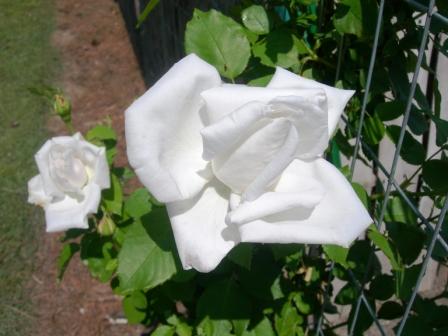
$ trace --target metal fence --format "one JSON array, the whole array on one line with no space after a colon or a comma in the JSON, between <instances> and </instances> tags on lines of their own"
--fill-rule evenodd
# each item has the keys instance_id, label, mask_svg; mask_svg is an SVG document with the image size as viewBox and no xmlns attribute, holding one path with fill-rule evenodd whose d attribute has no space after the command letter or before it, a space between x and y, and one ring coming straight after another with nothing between
<instances>
[{"instance_id":1,"label":"metal fence","mask_svg":"<svg viewBox=\"0 0 448 336\"><path fill-rule=\"evenodd\" d=\"M368 99L370 92L379 40L381 36L385 0L380 0L376 27L363 99L358 129L353 131L357 134L353 158L350 164L350 173L353 177L358 162L357 158L361 148L367 153L385 177L385 198L373 215L376 227L381 230L391 193L395 191L402 199L431 234L431 239L424 256L421 269L411 295L406 305L405 310L395 334L398 336L402 335L416 297L430 261L433 250L437 243L448 253L448 244L441 235L441 230L448 208L448 194L446 197L437 222L435 226L431 224L429 219L407 195L396 180L397 169L404 138L421 69L430 34L431 21L435 20L448 26L448 19L436 11L435 0L430 0L428 6L413 0L403 0L416 10L426 12L423 28L423 32L417 55L417 59L410 86L398 141L393 156L391 168L387 169L373 149L363 140L362 131ZM139 30L135 30L136 19L140 10L148 2L141 0L119 0L120 7L123 13L133 46L139 61L147 85L151 84L165 72L172 64L183 56L183 40L185 24L191 17L194 8L207 9L214 8L225 11L239 1L219 0L185 1L180 0L162 1L152 13L150 17ZM387 335L386 329L376 315L376 307L372 307L365 294L365 279L359 279L349 271L350 279L358 290L358 295L352 322L347 333L353 336L362 306L366 309L373 320L378 334ZM323 327L324 311L316 323L316 335L324 336ZM340 51L336 73L338 77L343 66L343 56ZM372 245L370 263L375 252ZM334 266L332 264L329 271L330 276ZM343 117L344 122L348 124L347 119ZM328 296L330 286L326 289ZM342 50L342 39L339 50Z\"/></svg>"}]
</instances>

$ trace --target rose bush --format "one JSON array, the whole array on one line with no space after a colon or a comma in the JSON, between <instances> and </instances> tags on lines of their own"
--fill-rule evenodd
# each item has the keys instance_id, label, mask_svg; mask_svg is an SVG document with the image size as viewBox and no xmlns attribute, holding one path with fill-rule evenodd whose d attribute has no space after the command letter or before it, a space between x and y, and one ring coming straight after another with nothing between
<instances>
[{"instance_id":1,"label":"rose bush","mask_svg":"<svg viewBox=\"0 0 448 336\"><path fill-rule=\"evenodd\" d=\"M334 244L347 246L373 221L345 177L322 157L346 104L354 92L330 87L279 68L266 89L241 85L223 84L217 70L192 53L177 63L151 88L126 111L126 136L129 161L141 181L160 202L166 202L180 258L185 269L194 268L205 273L214 269L229 251L240 242Z\"/></svg>"},{"instance_id":2,"label":"rose bush","mask_svg":"<svg viewBox=\"0 0 448 336\"><path fill-rule=\"evenodd\" d=\"M115 163L117 137L108 120L86 132L86 141L105 147L111 187L102 191L99 210L88 219L88 229L69 229L60 240L64 243L57 264L60 279L76 252L95 279L109 283L115 294L123 296L123 310L128 323L142 323L149 335L220 336L347 334L362 335L372 326L402 317L424 265L422 254L446 265L448 254L442 243L447 240L446 219L432 251L430 243L448 188L442 177L446 169L448 124L441 117L441 98L437 80L429 75L427 91L418 84L400 156L417 170L400 184L401 189L390 193L383 220L347 248L335 245L246 243L240 241L291 241L348 243L368 218L339 171L346 177L368 211L379 219L385 197L383 167L377 158L382 140L387 136L396 144L400 133L393 120L403 115L409 91L408 77L415 65L414 50L421 42L421 30L413 9L399 2L386 1L382 29L376 64L367 101L363 128L359 126L374 31L371 22L377 9L377 1L285 1L243 2L228 16L213 10L205 12L196 9L186 28L185 43L186 53L195 53L207 63L192 55L181 61L128 110L127 128L130 158L147 190L128 183L134 172ZM440 295L425 299L417 294L403 334L429 335L442 333L446 328L446 306L440 304ZM341 158L354 159L353 142L360 131L361 146L355 158L371 168L377 183L368 190L351 179L353 173ZM62 190L71 194L86 182L84 174L69 174L85 164L74 163L57 175L77 177L62 184ZM70 108L58 91L50 91L49 95L55 111L72 131ZM423 197L431 199L432 209L426 220L417 216L409 201L417 206ZM357 90L345 108L344 124L334 129L351 92L328 87L302 77ZM439 149L425 157L424 138L432 128ZM339 323L327 315L347 312L342 306L351 309L347 321ZM215 68L228 80L267 88L222 84ZM214 272L206 273L182 269L179 252L184 266L206 271L222 258ZM47 201L44 191L35 199ZM435 37L433 48L443 48ZM155 199L148 189L160 200L167 203L166 207ZM442 26L430 24L435 33ZM301 77L276 67L287 68ZM360 15L360 9L373 15ZM374 324L373 313L380 321Z\"/></svg>"},{"instance_id":3,"label":"rose bush","mask_svg":"<svg viewBox=\"0 0 448 336\"><path fill-rule=\"evenodd\" d=\"M109 169L106 158L105 148L96 146L84 140L79 132L74 135L55 137L47 141L35 155L35 159L38 167L39 173L28 182L29 202L44 207L47 232L63 231L73 228L88 228L88 215L96 213L101 199L101 190L110 187Z\"/></svg>"}]
</instances>

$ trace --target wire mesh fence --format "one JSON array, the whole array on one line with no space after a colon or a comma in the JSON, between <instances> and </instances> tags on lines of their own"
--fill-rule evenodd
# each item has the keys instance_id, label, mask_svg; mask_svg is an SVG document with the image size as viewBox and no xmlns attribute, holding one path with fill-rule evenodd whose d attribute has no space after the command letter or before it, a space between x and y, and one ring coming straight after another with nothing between
<instances>
[{"instance_id":1,"label":"wire mesh fence","mask_svg":"<svg viewBox=\"0 0 448 336\"><path fill-rule=\"evenodd\" d=\"M379 0L378 13L363 97L358 128L351 130L356 134L353 157L350 163L350 176L352 178L357 168L361 149L384 176L384 198L373 211L374 222L378 230L382 230L386 212L392 193L396 193L415 215L431 236L422 260L422 264L418 276L397 327L394 332L398 336L403 334L404 328L411 314L411 310L427 270L435 245L448 253L448 242L441 236L441 231L448 207L448 194L444 199L436 224L424 213L416 202L410 198L397 180L397 169L418 83L430 37L430 29L432 22L448 26L448 18L437 12L435 0L431 0L427 3L410 0L403 1L415 10L424 13L421 37L403 116L399 135L389 169L382 161L378 154L363 138L363 130L368 102L376 63L379 42L381 38L385 0ZM144 75L147 86L151 84L184 54L183 41L186 22L190 19L194 8L205 10L214 8L225 12L238 2L237 0L225 1L212 0L200 1L184 1L180 0L162 1L139 30L135 29L138 15L148 1L144 0L118 0L126 23L132 43ZM347 333L354 336L361 310L365 309L373 320L376 334L385 335L391 333L383 325L376 313L377 309L370 303L365 294L366 288L366 281L349 271L350 280L357 289L358 293L355 307ZM344 62L342 53L343 39L341 37L335 83L344 67ZM325 316L323 308L321 314L316 320L315 335L324 335L323 322ZM367 268L371 267L372 257L375 253L375 248L372 244ZM328 271L331 277L334 264L330 264ZM329 285L325 294L330 298ZM346 117L343 116L343 121L350 126Z\"/></svg>"}]
</instances>

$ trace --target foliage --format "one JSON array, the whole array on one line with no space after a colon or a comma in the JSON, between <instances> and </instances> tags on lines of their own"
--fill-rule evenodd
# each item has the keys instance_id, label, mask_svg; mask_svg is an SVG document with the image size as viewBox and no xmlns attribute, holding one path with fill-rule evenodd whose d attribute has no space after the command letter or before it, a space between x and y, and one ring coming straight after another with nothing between
<instances>
[{"instance_id":1,"label":"foliage","mask_svg":"<svg viewBox=\"0 0 448 336\"><path fill-rule=\"evenodd\" d=\"M360 335L371 326L373 321L365 306L361 306L358 320L354 318L360 283L366 285L365 298L381 319L393 319L402 315L422 266L420 257L428 245L431 234L405 201L395 193L391 194L384 218L386 226L380 229L372 225L364 239L358 240L348 249L335 246L244 244L232 251L214 271L208 274L181 270L166 210L144 188L123 195L130 172L114 164L116 137L110 126L102 125L90 131L87 136L89 140L106 146L112 175L112 188L104 192L100 212L90 220L90 229L79 232L68 231L59 264L61 275L79 241L80 255L93 276L104 282L109 281L115 293L124 296L123 306L129 323L142 323L151 327L152 335L226 335L249 336L276 335L310 335L315 328L320 313L335 313L340 305L352 306L348 323ZM185 45L187 52L194 52L216 67L222 76L234 82L260 86L266 85L277 66L285 67L300 75L343 88L355 89L357 93L346 110L347 122L334 138L329 155L337 165L340 152L349 159L353 156L353 143L359 123L378 8L377 1L345 0L336 2L311 0L252 1L245 0L228 16L213 10L206 12L196 10L186 28ZM398 1L386 1L382 31L370 94L367 98L366 117L362 132L363 144L358 157L376 172L379 166L373 161L371 153L378 153L379 144L386 136L395 144L399 142L400 128L391 123L404 114L410 87L409 76L416 63L415 50L420 43L422 28L414 19L421 14ZM440 119L440 95L436 80L430 76L433 90L425 95L419 85L410 112L410 119L400 154L402 160L416 167L416 172L401 184L405 194L415 205L423 195L433 200L433 212L440 208L448 185L443 177L448 165L446 154L447 122ZM447 310L431 300L419 298L413 309L410 325L418 325L424 335L448 329L447 320L435 318ZM374 189L368 192L359 184L352 185L367 208L377 219L385 196L380 177L376 174L378 180ZM429 153L418 137L427 137L431 123L436 128L438 153ZM432 258L446 262L448 254L437 244ZM334 293L333 276L344 284L339 293ZM435 24L431 28L437 43L437 34L447 27ZM331 327L325 319L322 323L327 334L333 334ZM379 262L380 253L391 263L386 267ZM425 59L422 67L432 71L430 61ZM444 223L441 236L447 237L448 224ZM431 215L429 221L434 223L438 217ZM347 166L340 169L347 174ZM329 299L335 294L334 304Z\"/></svg>"}]
</instances>

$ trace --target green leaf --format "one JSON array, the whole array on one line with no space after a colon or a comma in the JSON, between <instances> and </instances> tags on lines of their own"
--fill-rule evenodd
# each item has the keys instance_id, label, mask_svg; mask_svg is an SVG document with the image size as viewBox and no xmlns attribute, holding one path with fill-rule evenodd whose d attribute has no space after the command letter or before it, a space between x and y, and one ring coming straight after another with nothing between
<instances>
[{"instance_id":1,"label":"green leaf","mask_svg":"<svg viewBox=\"0 0 448 336\"><path fill-rule=\"evenodd\" d=\"M348 158L350 158L353 154L354 150L354 146L351 145L348 140L346 134L345 136L339 128L332 140L335 141L340 151Z\"/></svg>"},{"instance_id":2,"label":"green leaf","mask_svg":"<svg viewBox=\"0 0 448 336\"><path fill-rule=\"evenodd\" d=\"M418 108L413 107L410 112L410 114L408 124L408 126L414 135L421 135L428 131L429 126L427 121L422 111L417 109Z\"/></svg>"},{"instance_id":3,"label":"green leaf","mask_svg":"<svg viewBox=\"0 0 448 336\"><path fill-rule=\"evenodd\" d=\"M243 24L251 31L255 33L260 35L269 33L269 19L267 14L265 10L262 6L258 5L252 5L242 11L241 16Z\"/></svg>"},{"instance_id":4,"label":"green leaf","mask_svg":"<svg viewBox=\"0 0 448 336\"><path fill-rule=\"evenodd\" d=\"M414 213L407 204L407 203L402 200L400 196L397 196L390 199L388 203L386 211L384 220L387 222L399 222L412 224L416 224L417 220Z\"/></svg>"},{"instance_id":5,"label":"green leaf","mask_svg":"<svg viewBox=\"0 0 448 336\"><path fill-rule=\"evenodd\" d=\"M395 286L393 276L385 274L382 274L375 277L370 283L369 292L372 297L379 300L386 300L393 296L395 291Z\"/></svg>"},{"instance_id":6,"label":"green leaf","mask_svg":"<svg viewBox=\"0 0 448 336\"><path fill-rule=\"evenodd\" d=\"M373 320L370 314L367 309L365 304L360 305L359 311L356 321L354 318L356 307L356 303L352 305L348 321L349 325L349 329L351 329L352 323L356 323L354 330L354 335L364 335L364 331L366 331L373 324ZM375 304L373 300L369 300L369 305L375 309Z\"/></svg>"},{"instance_id":7,"label":"green leaf","mask_svg":"<svg viewBox=\"0 0 448 336\"><path fill-rule=\"evenodd\" d=\"M59 255L57 260L58 274L57 278L59 281L62 280L64 274L74 254L80 250L80 245L77 243L71 243L64 245L64 246Z\"/></svg>"},{"instance_id":8,"label":"green leaf","mask_svg":"<svg viewBox=\"0 0 448 336\"><path fill-rule=\"evenodd\" d=\"M303 292L298 292L293 294L293 301L295 304L300 313L304 314L302 315L310 315L314 307L313 306L312 302L310 302L309 297Z\"/></svg>"},{"instance_id":9,"label":"green leaf","mask_svg":"<svg viewBox=\"0 0 448 336\"><path fill-rule=\"evenodd\" d=\"M193 332L193 328L183 321L176 315L171 315L167 320L167 322L171 325L175 327L176 335L179 336L191 336Z\"/></svg>"},{"instance_id":10,"label":"green leaf","mask_svg":"<svg viewBox=\"0 0 448 336\"><path fill-rule=\"evenodd\" d=\"M299 325L303 323L303 317L299 315L296 309L292 306L290 302L286 302L283 307L280 314L275 316L275 330L277 331L277 335L282 336L288 336L295 335L297 329L298 329Z\"/></svg>"},{"instance_id":11,"label":"green leaf","mask_svg":"<svg viewBox=\"0 0 448 336\"><path fill-rule=\"evenodd\" d=\"M242 286L248 294L262 300L271 301L273 298L272 288L280 272L281 267L276 263L270 251L263 249L256 252L253 257L252 266L250 271L244 268L240 269L240 280Z\"/></svg>"},{"instance_id":12,"label":"green leaf","mask_svg":"<svg viewBox=\"0 0 448 336\"><path fill-rule=\"evenodd\" d=\"M358 240L350 247L347 259L348 263L350 267L358 278L359 279L366 278L367 281L372 277L381 266L376 255L373 255L372 265L368 269L368 261L371 255L371 246L368 240ZM370 273L366 274L367 270Z\"/></svg>"},{"instance_id":13,"label":"green leaf","mask_svg":"<svg viewBox=\"0 0 448 336\"><path fill-rule=\"evenodd\" d=\"M423 163L425 159L425 150L422 144L418 141L406 130L400 154L403 160L410 164L415 165L419 165ZM387 126L387 133L392 141L397 144L399 137L401 127L395 125Z\"/></svg>"},{"instance_id":14,"label":"green leaf","mask_svg":"<svg viewBox=\"0 0 448 336\"><path fill-rule=\"evenodd\" d=\"M103 191L102 196L102 200L106 209L110 212L119 215L121 215L123 196L121 185L119 180L116 176L112 174L111 177L111 187Z\"/></svg>"},{"instance_id":15,"label":"green leaf","mask_svg":"<svg viewBox=\"0 0 448 336\"><path fill-rule=\"evenodd\" d=\"M399 117L404 114L405 109L406 105L403 101L395 100L396 101L392 101L383 103L377 105L375 109L375 114L383 121L390 121L395 119Z\"/></svg>"},{"instance_id":16,"label":"green leaf","mask_svg":"<svg viewBox=\"0 0 448 336\"><path fill-rule=\"evenodd\" d=\"M334 17L334 26L339 33L346 34L353 34L359 37L364 37L373 35L375 28L377 12L377 5L375 0L342 0L338 3Z\"/></svg>"},{"instance_id":17,"label":"green leaf","mask_svg":"<svg viewBox=\"0 0 448 336\"><path fill-rule=\"evenodd\" d=\"M227 257L233 262L249 270L250 270L251 266L253 250L253 244L249 243L242 243L237 246L231 250Z\"/></svg>"},{"instance_id":18,"label":"green leaf","mask_svg":"<svg viewBox=\"0 0 448 336\"><path fill-rule=\"evenodd\" d=\"M243 27L230 18L222 14L215 10L205 12L195 9L191 20L187 24L185 36L185 48L187 53L195 53L204 60L217 68L221 75L227 78L233 79L242 73L247 66L250 55L250 45L245 33Z\"/></svg>"},{"instance_id":19,"label":"green leaf","mask_svg":"<svg viewBox=\"0 0 448 336\"><path fill-rule=\"evenodd\" d=\"M137 219L150 212L152 208L152 205L150 201L150 195L146 188L139 188L132 193L127 199L124 204L124 212L133 218Z\"/></svg>"},{"instance_id":20,"label":"green leaf","mask_svg":"<svg viewBox=\"0 0 448 336\"><path fill-rule=\"evenodd\" d=\"M105 283L109 281L113 275L117 267L116 252L113 245L110 241L98 240L92 240L89 245L96 244L98 249L101 248L101 254L97 255L93 254L87 258L84 259L84 263L86 263L88 267L90 273L93 277L98 278L101 282Z\"/></svg>"},{"instance_id":21,"label":"green leaf","mask_svg":"<svg viewBox=\"0 0 448 336\"><path fill-rule=\"evenodd\" d=\"M112 140L116 141L117 140L117 136L115 132L111 127L104 125L98 125L88 131L86 135L86 139L89 141L102 140L100 141L108 140Z\"/></svg>"},{"instance_id":22,"label":"green leaf","mask_svg":"<svg viewBox=\"0 0 448 336\"><path fill-rule=\"evenodd\" d=\"M109 165L111 165L115 157L117 152L116 145L117 141L117 137L115 132L110 126L104 125L98 125L93 128L87 132L86 139L93 144L99 146L105 146L106 150L106 155Z\"/></svg>"},{"instance_id":23,"label":"green leaf","mask_svg":"<svg viewBox=\"0 0 448 336\"><path fill-rule=\"evenodd\" d=\"M363 204L366 209L368 210L369 208L369 197L367 192L361 184L354 182L351 183L351 184L354 190Z\"/></svg>"},{"instance_id":24,"label":"green leaf","mask_svg":"<svg viewBox=\"0 0 448 336\"><path fill-rule=\"evenodd\" d=\"M359 294L355 287L350 284L346 284L339 292L336 296L335 299L335 303L339 304L340 305L346 305L353 304L356 300Z\"/></svg>"},{"instance_id":25,"label":"green leaf","mask_svg":"<svg viewBox=\"0 0 448 336\"><path fill-rule=\"evenodd\" d=\"M136 324L141 322L145 319L146 315L147 301L145 294L140 291L135 291L129 295L124 298L123 303L123 310L125 315L127 319L130 324Z\"/></svg>"},{"instance_id":26,"label":"green leaf","mask_svg":"<svg viewBox=\"0 0 448 336\"><path fill-rule=\"evenodd\" d=\"M397 249L402 261L407 265L412 264L418 257L424 245L426 239L426 235L423 230L418 227L418 226L407 223L395 222L390 222L386 224L388 232L390 237L394 243Z\"/></svg>"},{"instance_id":27,"label":"green leaf","mask_svg":"<svg viewBox=\"0 0 448 336\"><path fill-rule=\"evenodd\" d=\"M398 318L404 313L404 309L400 303L392 301L387 301L382 305L378 312L378 316L380 319L384 319L391 320Z\"/></svg>"},{"instance_id":28,"label":"green leaf","mask_svg":"<svg viewBox=\"0 0 448 336\"><path fill-rule=\"evenodd\" d=\"M385 134L386 130L381 119L377 116L379 115L374 114L373 116L368 116L365 120L363 131L363 136L366 141L367 142L372 145L376 145L377 144L381 141Z\"/></svg>"},{"instance_id":29,"label":"green leaf","mask_svg":"<svg viewBox=\"0 0 448 336\"><path fill-rule=\"evenodd\" d=\"M433 331L431 327L425 324L421 319L416 316L410 316L406 322L406 323L402 332L402 335L409 336L421 336L425 335L431 336L433 335ZM398 323L394 330L396 333L399 324Z\"/></svg>"},{"instance_id":30,"label":"green leaf","mask_svg":"<svg viewBox=\"0 0 448 336\"><path fill-rule=\"evenodd\" d=\"M346 268L348 267L347 260L349 250L350 249L335 245L323 245L323 248L324 252L329 259L337 263L338 263Z\"/></svg>"},{"instance_id":31,"label":"green leaf","mask_svg":"<svg viewBox=\"0 0 448 336\"><path fill-rule=\"evenodd\" d=\"M448 172L448 161L436 159L437 160L431 160L423 164L423 178L426 184L434 190L440 192L444 193L448 191L448 180L446 176Z\"/></svg>"},{"instance_id":32,"label":"green leaf","mask_svg":"<svg viewBox=\"0 0 448 336\"><path fill-rule=\"evenodd\" d=\"M233 279L225 279L210 285L210 286L205 289L204 293L199 297L197 305L197 316L201 319L209 317L213 325L217 323L221 323L226 320L231 320L238 334L242 334L247 327L251 316L252 310L251 302L245 293L237 284Z\"/></svg>"},{"instance_id":33,"label":"green leaf","mask_svg":"<svg viewBox=\"0 0 448 336\"><path fill-rule=\"evenodd\" d=\"M124 292L129 292L135 290L140 290L149 289L161 284L170 278L176 273L178 264L177 255L175 251L175 245L168 217L164 208L156 208L150 213L142 217L140 221L133 223L127 232L124 239L123 245L118 257L118 275L121 287Z\"/></svg>"},{"instance_id":34,"label":"green leaf","mask_svg":"<svg viewBox=\"0 0 448 336\"><path fill-rule=\"evenodd\" d=\"M415 285L421 269L421 263L401 270L394 271L396 287L395 291L396 291L395 295L399 298L404 301L408 300L412 293L412 291Z\"/></svg>"},{"instance_id":35,"label":"green leaf","mask_svg":"<svg viewBox=\"0 0 448 336\"><path fill-rule=\"evenodd\" d=\"M299 54L301 42L297 37L288 30L284 29L279 29L273 31L267 35L265 39L254 45L252 50L255 57L259 58L261 63L267 66L273 67L278 66L288 68L298 64L299 62Z\"/></svg>"},{"instance_id":36,"label":"green leaf","mask_svg":"<svg viewBox=\"0 0 448 336\"><path fill-rule=\"evenodd\" d=\"M137 27L138 29L145 20L146 20L149 15L159 2L161 0L150 0L144 9L139 15L137 19L136 29Z\"/></svg>"},{"instance_id":37,"label":"green leaf","mask_svg":"<svg viewBox=\"0 0 448 336\"><path fill-rule=\"evenodd\" d=\"M205 317L200 323L197 328L197 332L198 336L234 336L234 334L231 334L232 326L231 322L227 320L212 321L209 317Z\"/></svg>"},{"instance_id":38,"label":"green leaf","mask_svg":"<svg viewBox=\"0 0 448 336\"><path fill-rule=\"evenodd\" d=\"M253 329L249 331L245 331L242 336L275 336L275 334L270 322L268 318L264 317Z\"/></svg>"},{"instance_id":39,"label":"green leaf","mask_svg":"<svg viewBox=\"0 0 448 336\"><path fill-rule=\"evenodd\" d=\"M448 121L435 117L433 117L433 121L436 127L436 145L440 147L441 147L447 144L448 138Z\"/></svg>"},{"instance_id":40,"label":"green leaf","mask_svg":"<svg viewBox=\"0 0 448 336\"><path fill-rule=\"evenodd\" d=\"M368 232L368 236L371 241L379 248L380 248L389 260L393 269L397 270L402 268L401 261L395 247L390 240L378 231L372 228Z\"/></svg>"},{"instance_id":41,"label":"green leaf","mask_svg":"<svg viewBox=\"0 0 448 336\"><path fill-rule=\"evenodd\" d=\"M275 260L277 261L286 257L297 254L298 253L302 254L304 250L304 245L300 244L290 243L292 244L273 244L270 246Z\"/></svg>"}]
</instances>

